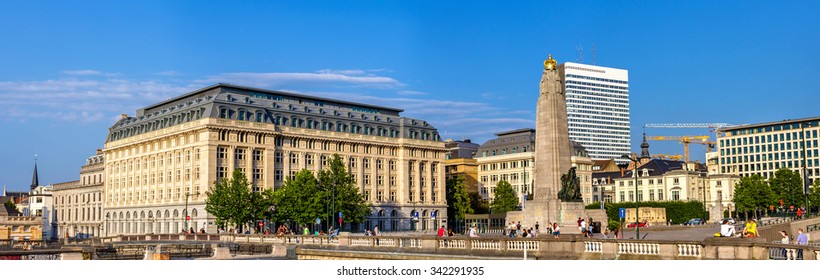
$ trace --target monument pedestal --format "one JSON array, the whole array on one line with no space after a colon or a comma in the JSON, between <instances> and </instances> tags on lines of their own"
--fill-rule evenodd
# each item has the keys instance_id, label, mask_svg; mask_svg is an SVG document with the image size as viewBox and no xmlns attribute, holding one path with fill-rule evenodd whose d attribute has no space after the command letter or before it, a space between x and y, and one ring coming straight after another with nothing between
<instances>
[{"instance_id":1,"label":"monument pedestal","mask_svg":"<svg viewBox=\"0 0 820 280\"><path fill-rule=\"evenodd\" d=\"M560 226L563 233L579 233L577 223L579 217L589 221L590 217L595 222L602 222L602 231L608 224L608 219L604 210L598 209L585 209L583 202L562 202L557 199L552 199L547 201L539 203L527 203L526 208L522 211L513 211L507 212L506 223L515 222L521 222L522 228L533 228L537 221L542 231L546 230L546 226L556 222Z\"/></svg>"}]
</instances>

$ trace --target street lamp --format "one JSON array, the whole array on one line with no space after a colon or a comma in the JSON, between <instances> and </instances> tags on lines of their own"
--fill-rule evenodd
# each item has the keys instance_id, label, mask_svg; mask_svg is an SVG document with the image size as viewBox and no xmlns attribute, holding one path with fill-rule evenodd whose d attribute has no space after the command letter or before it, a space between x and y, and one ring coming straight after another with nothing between
<instances>
[{"instance_id":1,"label":"street lamp","mask_svg":"<svg viewBox=\"0 0 820 280\"><path fill-rule=\"evenodd\" d=\"M702 198L704 210L704 222L708 220L707 212L706 199L706 184L705 186L706 173L704 172L698 172L698 174L701 180L702 194Z\"/></svg>"},{"instance_id":2,"label":"street lamp","mask_svg":"<svg viewBox=\"0 0 820 280\"><path fill-rule=\"evenodd\" d=\"M636 164L635 165L633 169L633 175L635 179L635 202L636 208L635 213L636 217L635 221L635 227L636 239L640 239L639 229L640 225L639 222L639 218L638 191L638 179L637 170L639 162L637 159L633 158L628 155L622 155L622 158L627 159L628 159Z\"/></svg>"},{"instance_id":3,"label":"street lamp","mask_svg":"<svg viewBox=\"0 0 820 280\"><path fill-rule=\"evenodd\" d=\"M190 196L193 195L199 195L199 193L191 194L188 192L187 191L185 195L186 197L185 206L185 210L184 215L186 216L182 218L184 218L184 225L183 230L187 230L188 228L188 221L189 217L188 206L188 201Z\"/></svg>"},{"instance_id":4,"label":"street lamp","mask_svg":"<svg viewBox=\"0 0 820 280\"><path fill-rule=\"evenodd\" d=\"M805 206L807 211L810 211L809 200L809 194L810 192L808 182L807 164L806 145L806 138L805 127L807 123L803 122L801 125L801 137L803 141L802 146L802 151L803 163L802 167L803 175L803 180L805 200Z\"/></svg>"}]
</instances>

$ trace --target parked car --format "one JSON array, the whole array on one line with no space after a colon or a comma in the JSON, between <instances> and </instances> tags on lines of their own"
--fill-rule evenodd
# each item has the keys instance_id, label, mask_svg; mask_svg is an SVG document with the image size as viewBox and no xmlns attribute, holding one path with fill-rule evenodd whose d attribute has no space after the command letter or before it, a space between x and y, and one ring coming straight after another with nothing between
<instances>
[{"instance_id":1,"label":"parked car","mask_svg":"<svg viewBox=\"0 0 820 280\"><path fill-rule=\"evenodd\" d=\"M648 224L645 222L640 222L639 225L639 227L648 227ZM628 223L627 228L635 228L635 224L637 223L633 222L629 224Z\"/></svg>"},{"instance_id":2,"label":"parked car","mask_svg":"<svg viewBox=\"0 0 820 280\"><path fill-rule=\"evenodd\" d=\"M723 224L725 220L726 222L728 219L729 224L734 224L736 223L735 219L734 219L730 217L728 218L724 218L716 222L718 224Z\"/></svg>"},{"instance_id":3,"label":"parked car","mask_svg":"<svg viewBox=\"0 0 820 280\"><path fill-rule=\"evenodd\" d=\"M705 222L703 219L699 218L693 218L683 224L685 225L698 225L705 224Z\"/></svg>"}]
</instances>

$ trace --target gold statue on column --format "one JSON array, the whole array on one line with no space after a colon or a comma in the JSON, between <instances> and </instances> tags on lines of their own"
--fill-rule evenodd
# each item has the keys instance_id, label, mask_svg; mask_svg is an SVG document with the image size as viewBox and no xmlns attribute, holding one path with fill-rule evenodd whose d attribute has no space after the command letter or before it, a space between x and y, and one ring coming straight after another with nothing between
<instances>
[{"instance_id":1,"label":"gold statue on column","mask_svg":"<svg viewBox=\"0 0 820 280\"><path fill-rule=\"evenodd\" d=\"M557 65L557 61L552 58L551 54L550 53L548 59L544 61L544 64L545 70L555 70L555 66Z\"/></svg>"}]
</instances>

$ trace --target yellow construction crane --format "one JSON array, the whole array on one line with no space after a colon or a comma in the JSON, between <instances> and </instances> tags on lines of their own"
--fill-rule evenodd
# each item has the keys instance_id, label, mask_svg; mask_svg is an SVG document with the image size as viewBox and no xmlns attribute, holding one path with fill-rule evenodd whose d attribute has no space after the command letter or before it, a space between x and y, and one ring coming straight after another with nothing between
<instances>
[{"instance_id":1,"label":"yellow construction crane","mask_svg":"<svg viewBox=\"0 0 820 280\"><path fill-rule=\"evenodd\" d=\"M709 141L709 136L647 136L647 140L662 141L678 141L684 145L684 162L690 162L689 151L689 144L699 144L707 146L707 152L711 152L715 145L715 141Z\"/></svg>"},{"instance_id":2,"label":"yellow construction crane","mask_svg":"<svg viewBox=\"0 0 820 280\"><path fill-rule=\"evenodd\" d=\"M651 157L654 158L663 160L667 160L666 159L679 161L684 157L681 155L675 155L659 154L655 154Z\"/></svg>"}]
</instances>

